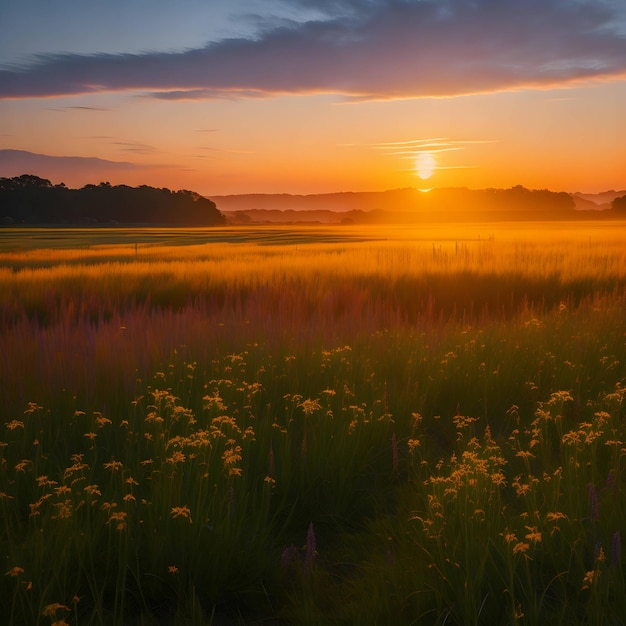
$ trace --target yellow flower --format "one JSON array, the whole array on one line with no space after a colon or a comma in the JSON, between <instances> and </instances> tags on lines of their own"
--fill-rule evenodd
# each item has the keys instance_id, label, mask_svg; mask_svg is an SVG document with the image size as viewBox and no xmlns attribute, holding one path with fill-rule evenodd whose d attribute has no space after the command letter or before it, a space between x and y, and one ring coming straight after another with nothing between
<instances>
[{"instance_id":1,"label":"yellow flower","mask_svg":"<svg viewBox=\"0 0 626 626\"><path fill-rule=\"evenodd\" d=\"M112 512L107 523L108 524L112 522L117 522L116 530L120 531L125 529L127 525L126 518L128 513L121 511L116 512Z\"/></svg>"},{"instance_id":2,"label":"yellow flower","mask_svg":"<svg viewBox=\"0 0 626 626\"><path fill-rule=\"evenodd\" d=\"M32 463L30 459L24 459L15 465L15 471L18 472L25 472L27 467Z\"/></svg>"},{"instance_id":3,"label":"yellow flower","mask_svg":"<svg viewBox=\"0 0 626 626\"><path fill-rule=\"evenodd\" d=\"M535 454L534 456L530 451L526 451L520 450L520 451L516 453L516 456L524 458L535 458Z\"/></svg>"},{"instance_id":4,"label":"yellow flower","mask_svg":"<svg viewBox=\"0 0 626 626\"><path fill-rule=\"evenodd\" d=\"M526 526L526 528L530 532L524 537L529 540L533 542L538 543L542 541L542 533L538 531L536 527L532 527Z\"/></svg>"},{"instance_id":5,"label":"yellow flower","mask_svg":"<svg viewBox=\"0 0 626 626\"><path fill-rule=\"evenodd\" d=\"M547 521L551 522L555 522L561 519L567 519L567 515L561 512L549 512L546 517Z\"/></svg>"},{"instance_id":6,"label":"yellow flower","mask_svg":"<svg viewBox=\"0 0 626 626\"><path fill-rule=\"evenodd\" d=\"M409 452L412 453L415 449L421 445L419 439L409 439L407 443L408 443Z\"/></svg>"},{"instance_id":7,"label":"yellow flower","mask_svg":"<svg viewBox=\"0 0 626 626\"><path fill-rule=\"evenodd\" d=\"M599 577L601 571L597 570L590 570L585 573L585 575L583 579L583 583L581 589L583 590L588 589L594 584L596 577Z\"/></svg>"},{"instance_id":8,"label":"yellow flower","mask_svg":"<svg viewBox=\"0 0 626 626\"><path fill-rule=\"evenodd\" d=\"M109 469L112 471L117 471L123 467L123 463L119 461L112 460L112 461L105 463L104 466L105 469Z\"/></svg>"},{"instance_id":9,"label":"yellow flower","mask_svg":"<svg viewBox=\"0 0 626 626\"><path fill-rule=\"evenodd\" d=\"M88 485L84 487L84 491L89 495L96 496L100 496L101 494L98 485L94 484L92 485Z\"/></svg>"},{"instance_id":10,"label":"yellow flower","mask_svg":"<svg viewBox=\"0 0 626 626\"><path fill-rule=\"evenodd\" d=\"M68 611L70 611L69 607L59 603L53 603L46 606L43 611L42 615L46 617L56 617L56 613L61 609Z\"/></svg>"},{"instance_id":11,"label":"yellow flower","mask_svg":"<svg viewBox=\"0 0 626 626\"><path fill-rule=\"evenodd\" d=\"M5 573L5 576L17 577L18 576L23 573L24 573L24 569L18 566L15 566Z\"/></svg>"},{"instance_id":12,"label":"yellow flower","mask_svg":"<svg viewBox=\"0 0 626 626\"><path fill-rule=\"evenodd\" d=\"M57 515L52 515L52 519L68 519L72 517L73 511L72 503L71 499L65 499L65 501L61 503L54 503L57 508Z\"/></svg>"},{"instance_id":13,"label":"yellow flower","mask_svg":"<svg viewBox=\"0 0 626 626\"><path fill-rule=\"evenodd\" d=\"M305 400L298 405L298 407L302 408L304 413L309 416L313 414L316 411L321 409L321 405L318 399L313 400L309 398L309 399Z\"/></svg>"},{"instance_id":14,"label":"yellow flower","mask_svg":"<svg viewBox=\"0 0 626 626\"><path fill-rule=\"evenodd\" d=\"M183 517L189 520L189 523L192 523L191 513L189 507L185 505L185 506L176 507L172 507L171 512L173 518Z\"/></svg>"},{"instance_id":15,"label":"yellow flower","mask_svg":"<svg viewBox=\"0 0 626 626\"><path fill-rule=\"evenodd\" d=\"M98 428L102 428L106 425L112 423L111 420L103 416L101 413L95 412L94 414L96 417L96 421Z\"/></svg>"},{"instance_id":16,"label":"yellow flower","mask_svg":"<svg viewBox=\"0 0 626 626\"><path fill-rule=\"evenodd\" d=\"M173 452L172 456L166 459L167 462L175 465L180 463L184 463L186 459L185 454L182 452L177 450Z\"/></svg>"}]
</instances>

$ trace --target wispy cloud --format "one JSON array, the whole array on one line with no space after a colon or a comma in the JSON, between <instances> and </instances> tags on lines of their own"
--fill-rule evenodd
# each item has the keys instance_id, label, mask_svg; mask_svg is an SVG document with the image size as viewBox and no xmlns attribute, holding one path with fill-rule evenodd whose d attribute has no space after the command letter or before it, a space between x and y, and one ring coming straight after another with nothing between
<instances>
[{"instance_id":1,"label":"wispy cloud","mask_svg":"<svg viewBox=\"0 0 626 626\"><path fill-rule=\"evenodd\" d=\"M97 112L103 112L110 111L110 109L104 108L84 106L67 106L63 107L50 108L47 110L58 112L63 112L63 113L76 110L76 111Z\"/></svg>"},{"instance_id":2,"label":"wispy cloud","mask_svg":"<svg viewBox=\"0 0 626 626\"><path fill-rule=\"evenodd\" d=\"M397 98L451 95L567 84L575 80L626 75L626 38L622 29L623 4L609 0L526 0L517 2L496 0L350 0L318 0L306 6L320 10L320 19L304 22L282 21L250 38L222 40L197 49L168 53L78 55L74 54L38 55L31 64L0 69L0 98L55 96L108 91L144 92L151 97L167 99L237 98L286 93L333 93L359 98Z\"/></svg>"},{"instance_id":3,"label":"wispy cloud","mask_svg":"<svg viewBox=\"0 0 626 626\"><path fill-rule=\"evenodd\" d=\"M462 151L468 146L479 144L485 144L494 143L494 140L455 140L443 137L415 139L400 141L378 143L369 145L371 149L380 150L392 157L397 157L403 160L408 160L413 164L409 167L404 168L400 171L415 171L415 163L423 156L432 157L436 162L437 170L452 169L465 169L478 167L476 165L464 164L447 165L440 159L435 159L435 155L441 153Z\"/></svg>"},{"instance_id":4,"label":"wispy cloud","mask_svg":"<svg viewBox=\"0 0 626 626\"><path fill-rule=\"evenodd\" d=\"M71 184L75 184L79 181L91 180L93 182L101 179L98 177L109 174L121 174L141 170L141 166L126 161L113 161L92 157L68 156L56 156L34 153L20 150L0 149L0 176L12 177L26 173L30 173L57 181L61 181Z\"/></svg>"},{"instance_id":5,"label":"wispy cloud","mask_svg":"<svg viewBox=\"0 0 626 626\"><path fill-rule=\"evenodd\" d=\"M123 152L127 152L135 154L152 154L159 151L154 146L146 145L148 144L130 142L118 141L114 141L110 144L117 146L119 150Z\"/></svg>"}]
</instances>

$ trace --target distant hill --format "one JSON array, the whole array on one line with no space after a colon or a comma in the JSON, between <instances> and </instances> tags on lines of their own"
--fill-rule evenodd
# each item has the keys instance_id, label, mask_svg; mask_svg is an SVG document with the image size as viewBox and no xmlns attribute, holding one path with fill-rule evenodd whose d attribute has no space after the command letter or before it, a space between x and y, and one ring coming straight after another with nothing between
<instances>
[{"instance_id":1,"label":"distant hill","mask_svg":"<svg viewBox=\"0 0 626 626\"><path fill-rule=\"evenodd\" d=\"M279 194L249 194L212 197L218 207L231 223L415 223L432 221L554 220L598 217L597 204L583 198L576 198L571 194L546 190L528 190L520 185L509 189L495 189L473 190L462 188L438 188L425 193L413 188L400 189L382 192L349 192L329 194L301 195Z\"/></svg>"},{"instance_id":2,"label":"distant hill","mask_svg":"<svg viewBox=\"0 0 626 626\"><path fill-rule=\"evenodd\" d=\"M64 184L54 185L48 180L31 175L24 175L12 178L0 178L0 225L126 225L137 224L157 226L211 226L225 223L225 218L217 209L215 203L192 191L174 191L146 186L130 187L124 185L112 186L107 182L76 189L68 189Z\"/></svg>"},{"instance_id":3,"label":"distant hill","mask_svg":"<svg viewBox=\"0 0 626 626\"><path fill-rule=\"evenodd\" d=\"M594 194L588 194L577 192L571 195L576 199L579 199L591 204L594 205L596 210L603 210L611 208L611 205L614 200L618 198L626 195L626 190L617 191L613 190L603 192Z\"/></svg>"}]
</instances>

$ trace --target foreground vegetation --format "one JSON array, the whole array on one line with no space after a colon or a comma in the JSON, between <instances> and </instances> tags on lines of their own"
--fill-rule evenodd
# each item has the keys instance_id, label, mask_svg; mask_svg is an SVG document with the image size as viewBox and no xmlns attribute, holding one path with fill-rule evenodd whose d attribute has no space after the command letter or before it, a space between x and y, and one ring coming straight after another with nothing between
<instances>
[{"instance_id":1,"label":"foreground vegetation","mask_svg":"<svg viewBox=\"0 0 626 626\"><path fill-rule=\"evenodd\" d=\"M625 528L625 453L626 271L623 226L544 224L536 228L501 225L484 232L432 227L420 230L279 229L191 231L161 245L173 233L125 231L129 243L96 242L50 250L7 237L0 258L0 395L3 399L0 477L0 622L11 624L544 624L621 624L626 614L626 591L621 541Z\"/></svg>"}]
</instances>

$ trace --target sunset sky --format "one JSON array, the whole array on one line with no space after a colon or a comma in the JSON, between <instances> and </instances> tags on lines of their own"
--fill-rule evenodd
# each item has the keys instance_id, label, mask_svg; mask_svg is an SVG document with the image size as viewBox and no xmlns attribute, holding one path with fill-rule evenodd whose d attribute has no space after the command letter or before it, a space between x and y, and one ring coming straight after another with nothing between
<instances>
[{"instance_id":1,"label":"sunset sky","mask_svg":"<svg viewBox=\"0 0 626 626\"><path fill-rule=\"evenodd\" d=\"M508 187L518 184L535 189L593 192L626 188L626 1L618 0L176 0L3 0L0 4L0 177L31 173L74 187L97 182L192 189L207 195L258 192L305 193L382 190L404 187Z\"/></svg>"}]
</instances>

